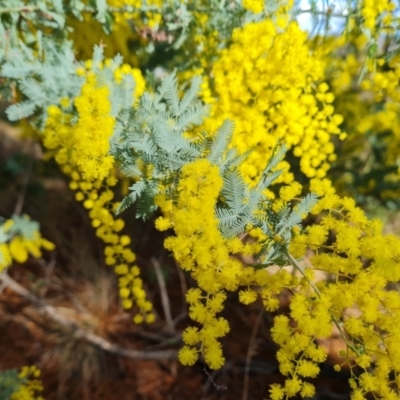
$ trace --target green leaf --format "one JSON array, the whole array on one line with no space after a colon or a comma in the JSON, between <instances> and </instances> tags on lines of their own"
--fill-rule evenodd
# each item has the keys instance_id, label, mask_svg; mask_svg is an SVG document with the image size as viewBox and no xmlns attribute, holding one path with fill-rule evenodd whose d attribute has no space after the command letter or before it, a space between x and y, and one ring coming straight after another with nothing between
<instances>
[{"instance_id":1,"label":"green leaf","mask_svg":"<svg viewBox=\"0 0 400 400\"><path fill-rule=\"evenodd\" d=\"M32 102L28 100L9 106L6 111L6 113L9 120L10 121L18 121L18 120L26 118L34 114L36 107L35 103Z\"/></svg>"},{"instance_id":2,"label":"green leaf","mask_svg":"<svg viewBox=\"0 0 400 400\"><path fill-rule=\"evenodd\" d=\"M238 170L229 170L224 177L224 186L222 192L222 194L230 208L236 215L240 212L243 207L244 200L245 194L245 184L241 175Z\"/></svg>"},{"instance_id":3,"label":"green leaf","mask_svg":"<svg viewBox=\"0 0 400 400\"><path fill-rule=\"evenodd\" d=\"M218 130L213 143L211 147L210 153L207 158L210 162L214 164L218 164L222 156L226 151L231 138L233 132L234 126L233 122L229 120L225 120L222 125Z\"/></svg>"},{"instance_id":4,"label":"green leaf","mask_svg":"<svg viewBox=\"0 0 400 400\"><path fill-rule=\"evenodd\" d=\"M106 0L96 0L96 7L97 11L96 18L100 23L105 23L106 21L107 4Z\"/></svg>"}]
</instances>

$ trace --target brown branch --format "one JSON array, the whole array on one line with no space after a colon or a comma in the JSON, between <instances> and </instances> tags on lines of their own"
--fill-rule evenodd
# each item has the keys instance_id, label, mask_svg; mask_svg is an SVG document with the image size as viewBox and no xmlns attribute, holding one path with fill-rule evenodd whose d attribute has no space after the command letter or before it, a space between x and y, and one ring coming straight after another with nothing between
<instances>
[{"instance_id":1,"label":"brown branch","mask_svg":"<svg viewBox=\"0 0 400 400\"><path fill-rule=\"evenodd\" d=\"M174 332L174 323L172 318L170 304L168 294L166 288L165 281L161 269L160 263L156 258L152 257L151 262L155 270L156 276L160 290L160 292L164 314L166 320L167 330L170 332Z\"/></svg>"},{"instance_id":2,"label":"brown branch","mask_svg":"<svg viewBox=\"0 0 400 400\"><path fill-rule=\"evenodd\" d=\"M50 318L64 327L73 330L74 337L85 340L91 344L100 348L105 351L116 355L135 359L154 360L175 358L177 355L177 350L169 350L155 351L151 352L147 351L135 350L124 348L112 343L96 334L92 333L80 328L75 322L59 314L55 308L49 305L43 300L37 297L28 290L22 286L13 279L4 271L0 276L0 280L8 287L21 296L28 300L37 307L40 312L47 314Z\"/></svg>"},{"instance_id":3,"label":"brown branch","mask_svg":"<svg viewBox=\"0 0 400 400\"><path fill-rule=\"evenodd\" d=\"M26 193L30 178L31 178L33 166L33 162L32 159L27 170L24 174L23 179L22 186L19 192L16 204L13 215L20 216L22 211L25 199Z\"/></svg>"},{"instance_id":4,"label":"brown branch","mask_svg":"<svg viewBox=\"0 0 400 400\"><path fill-rule=\"evenodd\" d=\"M253 355L255 345L256 341L256 337L259 329L260 324L262 320L262 317L264 313L264 309L261 309L254 326L249 343L246 359L245 372L243 389L242 400L247 400L248 398L249 376L251 359Z\"/></svg>"},{"instance_id":5,"label":"brown branch","mask_svg":"<svg viewBox=\"0 0 400 400\"><path fill-rule=\"evenodd\" d=\"M181 287L183 303L182 306L182 314L187 314L187 309L186 294L188 290L186 281L184 273L179 264L175 261L175 264L179 278Z\"/></svg>"},{"instance_id":6,"label":"brown branch","mask_svg":"<svg viewBox=\"0 0 400 400\"><path fill-rule=\"evenodd\" d=\"M225 390L229 389L225 386L220 385L216 384L214 380L214 376L218 374L219 371L214 371L210 374L211 373L207 371L206 366L205 367L204 365L203 370L208 377L208 382L209 382L218 390Z\"/></svg>"}]
</instances>

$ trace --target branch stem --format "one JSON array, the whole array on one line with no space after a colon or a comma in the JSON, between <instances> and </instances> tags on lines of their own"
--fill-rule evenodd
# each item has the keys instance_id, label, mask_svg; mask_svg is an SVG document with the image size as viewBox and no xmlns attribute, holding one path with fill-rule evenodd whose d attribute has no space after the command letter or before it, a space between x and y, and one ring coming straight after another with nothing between
<instances>
[{"instance_id":1,"label":"branch stem","mask_svg":"<svg viewBox=\"0 0 400 400\"><path fill-rule=\"evenodd\" d=\"M0 275L0 279L4 285L5 285L21 296L28 300L37 307L39 311L45 314L65 328L72 329L75 339L82 339L95 346L100 348L105 351L116 355L134 359L152 360L169 359L175 358L177 354L176 350L147 351L124 348L112 343L98 335L81 328L73 321L59 314L55 308L48 304L43 300L37 297L32 293L9 276L5 270Z\"/></svg>"}]
</instances>

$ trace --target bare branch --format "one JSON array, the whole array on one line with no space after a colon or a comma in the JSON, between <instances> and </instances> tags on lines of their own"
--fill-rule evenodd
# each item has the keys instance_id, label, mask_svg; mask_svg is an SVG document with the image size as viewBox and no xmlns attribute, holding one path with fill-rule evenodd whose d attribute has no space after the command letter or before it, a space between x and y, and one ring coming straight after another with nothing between
<instances>
[{"instance_id":1,"label":"bare branch","mask_svg":"<svg viewBox=\"0 0 400 400\"><path fill-rule=\"evenodd\" d=\"M37 307L39 311L47 315L52 319L64 327L73 330L74 336L76 338L83 339L91 344L100 348L103 350L116 355L135 359L154 360L175 358L177 355L177 350L146 351L129 349L121 347L112 343L96 334L92 333L80 328L75 322L59 314L55 308L49 305L43 300L37 297L28 290L22 286L13 279L4 271L0 276L0 280L8 287L21 296L28 300Z\"/></svg>"},{"instance_id":2,"label":"bare branch","mask_svg":"<svg viewBox=\"0 0 400 400\"><path fill-rule=\"evenodd\" d=\"M168 295L164 279L159 261L152 256L151 261L154 267L160 291L163 309L166 321L168 331L173 332L174 330L174 323L172 319L170 304Z\"/></svg>"},{"instance_id":3,"label":"bare branch","mask_svg":"<svg viewBox=\"0 0 400 400\"><path fill-rule=\"evenodd\" d=\"M249 379L250 365L256 343L256 338L262 318L262 317L264 313L264 309L261 309L253 329L249 343L246 359L245 373L243 389L242 400L247 400L248 398Z\"/></svg>"},{"instance_id":4,"label":"bare branch","mask_svg":"<svg viewBox=\"0 0 400 400\"><path fill-rule=\"evenodd\" d=\"M24 175L23 179L22 186L18 195L17 203L16 204L13 215L17 215L17 216L21 215L22 210L24 203L27 189L32 172L33 166L33 161L31 161L27 170Z\"/></svg>"}]
</instances>

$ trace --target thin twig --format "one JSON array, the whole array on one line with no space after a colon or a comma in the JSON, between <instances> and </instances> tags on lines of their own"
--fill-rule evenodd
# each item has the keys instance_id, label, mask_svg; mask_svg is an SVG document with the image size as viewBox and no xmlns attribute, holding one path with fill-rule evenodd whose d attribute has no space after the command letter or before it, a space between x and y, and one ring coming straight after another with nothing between
<instances>
[{"instance_id":1,"label":"thin twig","mask_svg":"<svg viewBox=\"0 0 400 400\"><path fill-rule=\"evenodd\" d=\"M178 316L173 319L173 323L174 329L178 323L186 319L187 317L187 313L186 311L181 313Z\"/></svg>"},{"instance_id":2,"label":"thin twig","mask_svg":"<svg viewBox=\"0 0 400 400\"><path fill-rule=\"evenodd\" d=\"M169 334L166 336L149 332L144 332L140 330L126 330L124 331L126 335L130 335L138 337L147 341L158 343L165 341L165 339L170 338Z\"/></svg>"},{"instance_id":3,"label":"thin twig","mask_svg":"<svg viewBox=\"0 0 400 400\"><path fill-rule=\"evenodd\" d=\"M165 338L162 342L152 345L147 346L146 345L145 350L149 351L151 350L152 351L158 349L164 348L173 345L181 344L182 342L182 336L179 334L175 336L170 338Z\"/></svg>"},{"instance_id":4,"label":"thin twig","mask_svg":"<svg viewBox=\"0 0 400 400\"><path fill-rule=\"evenodd\" d=\"M348 18L348 15L345 15L340 13L336 13L328 11L320 11L309 9L299 9L301 10L297 10L297 14L301 14L308 13L315 15L321 15L329 17L342 18Z\"/></svg>"},{"instance_id":5,"label":"thin twig","mask_svg":"<svg viewBox=\"0 0 400 400\"><path fill-rule=\"evenodd\" d=\"M205 365L203 369L203 370L206 374L208 376L209 380L217 390L227 390L227 387L216 384L213 378L213 375L215 375L220 371L214 371L211 375L207 370Z\"/></svg>"},{"instance_id":6,"label":"thin twig","mask_svg":"<svg viewBox=\"0 0 400 400\"><path fill-rule=\"evenodd\" d=\"M248 398L249 375L251 359L253 355L253 351L256 338L262 318L264 311L265 310L261 309L258 316L251 335L249 343L248 348L246 359L245 372L243 390L242 400L247 400Z\"/></svg>"},{"instance_id":7,"label":"thin twig","mask_svg":"<svg viewBox=\"0 0 400 400\"><path fill-rule=\"evenodd\" d=\"M175 264L179 278L182 292L182 297L183 301L182 306L182 314L185 313L187 313L187 309L186 294L188 290L186 280L185 275L179 264L175 261Z\"/></svg>"},{"instance_id":8,"label":"thin twig","mask_svg":"<svg viewBox=\"0 0 400 400\"><path fill-rule=\"evenodd\" d=\"M45 313L52 319L61 325L74 331L73 333L75 338L85 340L91 344L98 347L107 352L120 356L136 359L154 360L165 359L170 359L177 356L176 350L167 350L148 352L149 351L134 350L121 347L112 343L96 334L92 333L80 328L75 322L59 314L55 308L49 305L43 300L37 297L10 277L4 270L0 276L0 280L16 293L27 299L37 307L39 311Z\"/></svg>"},{"instance_id":9,"label":"thin twig","mask_svg":"<svg viewBox=\"0 0 400 400\"><path fill-rule=\"evenodd\" d=\"M160 288L160 292L164 314L166 320L167 330L171 332L175 331L174 327L174 323L172 318L170 304L168 294L166 288L165 281L162 273L161 268L159 261L155 258L151 256L151 262L155 270L156 275L159 287Z\"/></svg>"},{"instance_id":10,"label":"thin twig","mask_svg":"<svg viewBox=\"0 0 400 400\"><path fill-rule=\"evenodd\" d=\"M21 214L25 199L28 184L32 173L33 165L33 161L30 163L28 168L24 175L24 179L22 183L22 187L19 193L13 215L19 216Z\"/></svg>"},{"instance_id":11,"label":"thin twig","mask_svg":"<svg viewBox=\"0 0 400 400\"><path fill-rule=\"evenodd\" d=\"M52 252L51 257L50 263L46 263L43 259L40 259L39 264L40 265L44 268L45 272L45 284L42 289L41 287L40 294L41 297L45 297L51 283L51 277L54 269L56 265L56 261L57 257L56 256L56 252Z\"/></svg>"}]
</instances>

